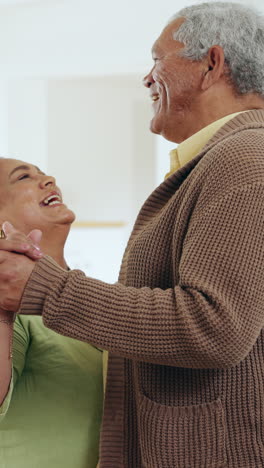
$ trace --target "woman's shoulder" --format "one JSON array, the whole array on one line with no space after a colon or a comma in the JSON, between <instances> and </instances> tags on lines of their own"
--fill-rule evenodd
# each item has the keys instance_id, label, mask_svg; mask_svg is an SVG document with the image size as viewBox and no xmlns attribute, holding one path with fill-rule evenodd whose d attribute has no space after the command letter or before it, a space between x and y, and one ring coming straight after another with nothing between
<instances>
[{"instance_id":1,"label":"woman's shoulder","mask_svg":"<svg viewBox=\"0 0 264 468\"><path fill-rule=\"evenodd\" d=\"M23 334L28 336L31 337L35 335L40 335L45 336L49 335L53 332L52 331L45 327L43 323L42 318L41 316L25 315L19 315L19 313L16 317L14 325L14 334L18 334L22 335Z\"/></svg>"},{"instance_id":2,"label":"woman's shoulder","mask_svg":"<svg viewBox=\"0 0 264 468\"><path fill-rule=\"evenodd\" d=\"M45 328L42 321L42 317L41 316L29 315L22 315L18 314L16 317L15 322L15 327L21 327L25 328L34 327L41 327Z\"/></svg>"}]
</instances>

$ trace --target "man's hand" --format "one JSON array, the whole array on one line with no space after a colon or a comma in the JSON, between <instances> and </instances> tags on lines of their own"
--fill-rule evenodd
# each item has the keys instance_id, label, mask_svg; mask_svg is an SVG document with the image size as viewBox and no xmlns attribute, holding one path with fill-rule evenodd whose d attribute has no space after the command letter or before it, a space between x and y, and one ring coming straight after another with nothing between
<instances>
[{"instance_id":1,"label":"man's hand","mask_svg":"<svg viewBox=\"0 0 264 468\"><path fill-rule=\"evenodd\" d=\"M4 311L17 312L19 308L24 289L35 264L35 262L23 255L5 251L0 251L0 310Z\"/></svg>"},{"instance_id":2,"label":"man's hand","mask_svg":"<svg viewBox=\"0 0 264 468\"><path fill-rule=\"evenodd\" d=\"M3 224L2 228L5 234L5 239L0 239L0 250L1 250L23 254L30 258L34 260L40 259L43 255L40 249L39 244L42 236L42 232L40 230L36 229L30 232L27 236L24 234L16 230L10 223L6 221Z\"/></svg>"}]
</instances>

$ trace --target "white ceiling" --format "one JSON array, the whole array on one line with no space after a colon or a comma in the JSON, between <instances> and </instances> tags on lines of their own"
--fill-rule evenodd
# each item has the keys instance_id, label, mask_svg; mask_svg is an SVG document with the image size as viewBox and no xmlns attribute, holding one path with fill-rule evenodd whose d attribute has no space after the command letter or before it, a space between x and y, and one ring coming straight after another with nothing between
<instances>
[{"instance_id":1,"label":"white ceiling","mask_svg":"<svg viewBox=\"0 0 264 468\"><path fill-rule=\"evenodd\" d=\"M184 6L194 3L201 3L196 0L163 0L151 2L139 0L0 0L0 78L21 77L50 77L100 75L136 73L144 74L151 64L150 50L153 42L170 17ZM242 1L243 3L253 5L264 11L263 0Z\"/></svg>"}]
</instances>

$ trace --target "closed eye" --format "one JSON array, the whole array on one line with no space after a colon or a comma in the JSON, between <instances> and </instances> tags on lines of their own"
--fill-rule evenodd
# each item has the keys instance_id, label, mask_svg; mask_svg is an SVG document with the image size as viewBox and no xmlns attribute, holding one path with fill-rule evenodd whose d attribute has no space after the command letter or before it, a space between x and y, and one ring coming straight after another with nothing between
<instances>
[{"instance_id":1,"label":"closed eye","mask_svg":"<svg viewBox=\"0 0 264 468\"><path fill-rule=\"evenodd\" d=\"M19 176L18 180L22 180L28 178L29 178L29 174L24 174L20 176Z\"/></svg>"}]
</instances>

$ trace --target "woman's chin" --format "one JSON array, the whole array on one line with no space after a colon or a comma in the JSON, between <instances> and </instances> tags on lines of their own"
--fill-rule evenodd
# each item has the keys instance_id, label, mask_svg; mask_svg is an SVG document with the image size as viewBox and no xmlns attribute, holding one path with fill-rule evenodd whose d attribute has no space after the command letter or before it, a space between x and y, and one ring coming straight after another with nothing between
<instances>
[{"instance_id":1,"label":"woman's chin","mask_svg":"<svg viewBox=\"0 0 264 468\"><path fill-rule=\"evenodd\" d=\"M63 218L65 224L72 224L75 220L76 217L74 212L68 209L67 208L67 212L66 212L64 217Z\"/></svg>"},{"instance_id":2,"label":"woman's chin","mask_svg":"<svg viewBox=\"0 0 264 468\"><path fill-rule=\"evenodd\" d=\"M65 208L56 213L56 214L54 217L55 212L51 218L50 216L47 224L50 226L52 225L56 226L61 225L61 226L65 225L69 225L69 226L75 221L75 217L76 217L74 212L66 207Z\"/></svg>"}]
</instances>

